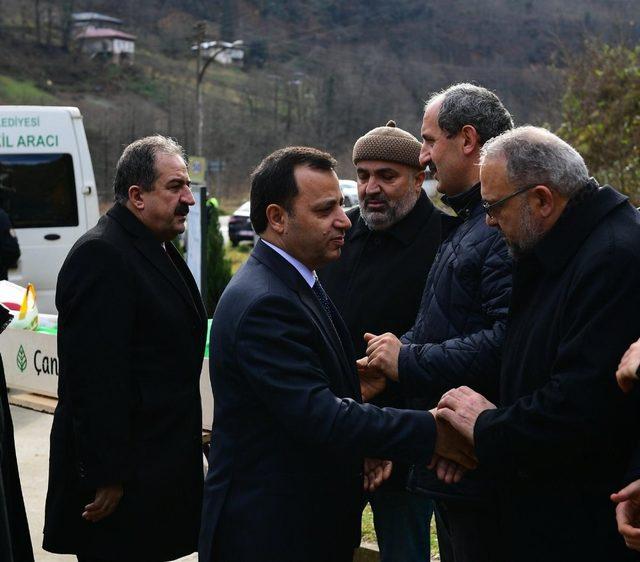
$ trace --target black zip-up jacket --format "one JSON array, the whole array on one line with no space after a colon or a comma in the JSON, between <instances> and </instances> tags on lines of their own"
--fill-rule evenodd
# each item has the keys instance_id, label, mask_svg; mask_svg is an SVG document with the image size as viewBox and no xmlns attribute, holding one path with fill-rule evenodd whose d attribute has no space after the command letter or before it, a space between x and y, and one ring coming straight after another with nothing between
<instances>
[{"instance_id":1,"label":"black zip-up jacket","mask_svg":"<svg viewBox=\"0 0 640 562\"><path fill-rule=\"evenodd\" d=\"M481 205L480 184L459 196L442 198L444 202L457 212L457 217L443 217L445 236L428 276L415 326L402 337L403 346L399 357L399 379L405 395L412 398L426 397L433 406L448 389L466 385L493 400L497 399L497 383L512 283L512 261L502 234L486 224L484 210ZM423 467L416 467L408 487L425 491L435 497L470 497L485 496L485 487L476 481L482 477L481 471L470 472L458 485L447 485L440 482L432 472Z\"/></svg>"}]
</instances>

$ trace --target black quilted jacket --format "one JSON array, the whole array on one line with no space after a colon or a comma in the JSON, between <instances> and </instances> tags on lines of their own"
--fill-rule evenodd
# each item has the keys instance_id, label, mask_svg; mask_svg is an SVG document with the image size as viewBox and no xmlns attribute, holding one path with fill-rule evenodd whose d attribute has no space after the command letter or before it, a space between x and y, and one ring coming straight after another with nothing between
<instances>
[{"instance_id":1,"label":"black quilted jacket","mask_svg":"<svg viewBox=\"0 0 640 562\"><path fill-rule=\"evenodd\" d=\"M456 217L443 217L443 239L428 276L417 318L413 328L401 338L403 344L399 359L400 382L405 395L415 400L414 407L435 406L442 394L452 388L465 385L481 393L494 403L498 400L498 380L502 347L512 286L512 262L502 235L498 230L485 224L485 214L480 201L480 186L476 185L469 192L442 200L458 213ZM440 482L431 471L422 466L413 466L407 484L410 490L423 492L432 497L444 499L464 499L468 501L486 501L491 491L491 480L481 468L468 473L459 484L449 485Z\"/></svg>"},{"instance_id":2,"label":"black quilted jacket","mask_svg":"<svg viewBox=\"0 0 640 562\"><path fill-rule=\"evenodd\" d=\"M512 262L502 235L498 230L485 224L485 214L480 202L480 186L461 195L443 200L458 213L458 217L447 217L450 229L439 249L428 276L414 327L401 338L403 345L399 358L399 376L405 395L415 398L426 398L434 405L447 389L466 385L490 398L497 398L497 381L500 364L500 353L504 336L512 283Z\"/></svg>"}]
</instances>

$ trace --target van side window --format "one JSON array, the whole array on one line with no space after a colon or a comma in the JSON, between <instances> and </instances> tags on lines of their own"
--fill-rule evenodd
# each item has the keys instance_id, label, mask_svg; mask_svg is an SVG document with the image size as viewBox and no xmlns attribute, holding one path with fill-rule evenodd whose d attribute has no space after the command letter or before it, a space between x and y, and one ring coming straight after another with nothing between
<instances>
[{"instance_id":1,"label":"van side window","mask_svg":"<svg viewBox=\"0 0 640 562\"><path fill-rule=\"evenodd\" d=\"M35 154L0 154L0 206L6 210L10 217L14 228L32 228L62 226L75 226L79 225L75 181L72 156L68 154L53 153L47 154Z\"/></svg>"}]
</instances>

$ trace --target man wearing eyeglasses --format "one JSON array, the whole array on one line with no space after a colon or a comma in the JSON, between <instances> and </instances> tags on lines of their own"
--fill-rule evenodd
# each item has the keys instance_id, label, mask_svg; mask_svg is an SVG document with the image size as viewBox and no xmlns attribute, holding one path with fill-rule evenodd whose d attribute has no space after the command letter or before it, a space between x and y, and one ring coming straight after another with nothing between
<instances>
[{"instance_id":1,"label":"man wearing eyeglasses","mask_svg":"<svg viewBox=\"0 0 640 562\"><path fill-rule=\"evenodd\" d=\"M503 350L499 397L496 402L464 386L447 392L438 405L438 417L454 426L474 447L479 461L499 484L496 489L498 534L503 551L496 560L563 562L570 560L589 562L635 560L616 531L615 507L609 496L620 488L633 447L637 442L637 394L627 397L618 389L614 375L619 358L638 335L637 319L640 314L640 215L629 203L627 198L608 186L600 187L589 175L583 159L573 148L547 130L528 126L512 130L487 143L482 150L480 175L487 223L502 232L515 258L514 283L509 323Z\"/></svg>"},{"instance_id":2,"label":"man wearing eyeglasses","mask_svg":"<svg viewBox=\"0 0 640 562\"><path fill-rule=\"evenodd\" d=\"M421 165L428 166L438 183L438 190L444 194L443 201L456 215L443 217L443 240L427 278L420 308L413 328L399 339L389 332L381 335L368 334L367 358L359 361L369 379L375 375L398 382L403 394L410 398L423 398L435 405L446 390L465 384L496 399L500 358L511 289L511 262L506 245L499 233L486 225L481 201L478 163L481 148L488 140L512 127L512 117L495 94L484 88L468 84L458 84L433 95L426 104L422 126ZM436 516L441 558L444 562L496 562L491 542L495 538L489 523L493 522L489 490L480 470L468 474L458 483L453 482L459 475L453 467L435 471L447 482L442 484L431 470L415 466L408 484L413 491L426 494L436 500Z\"/></svg>"}]
</instances>

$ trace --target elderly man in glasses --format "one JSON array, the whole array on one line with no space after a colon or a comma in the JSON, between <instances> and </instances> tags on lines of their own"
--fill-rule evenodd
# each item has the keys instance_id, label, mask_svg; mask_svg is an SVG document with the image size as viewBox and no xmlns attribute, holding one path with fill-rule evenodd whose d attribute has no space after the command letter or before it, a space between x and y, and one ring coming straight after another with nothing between
<instances>
[{"instance_id":1,"label":"elderly man in glasses","mask_svg":"<svg viewBox=\"0 0 640 562\"><path fill-rule=\"evenodd\" d=\"M482 150L480 176L487 223L501 231L515 259L514 282L509 321L503 349L499 399L496 404L466 386L449 391L440 401L437 416L457 429L474 448L480 464L490 471L497 485L497 520L502 549L494 560L562 562L575 559L584 562L635 560L617 532L613 504L608 496L619 488L637 438L637 396L624 396L612 375L624 350L638 337L637 319L640 314L640 215L622 194L607 186L601 187L589 176L582 157L569 145L545 129L526 126L512 130L488 142Z\"/></svg>"}]
</instances>

